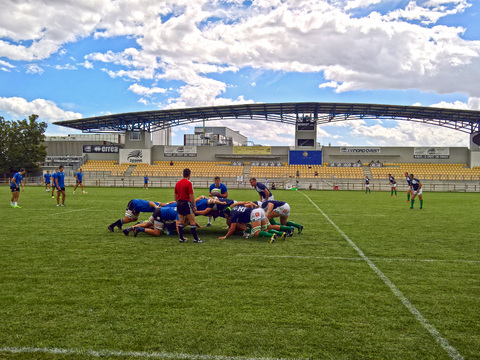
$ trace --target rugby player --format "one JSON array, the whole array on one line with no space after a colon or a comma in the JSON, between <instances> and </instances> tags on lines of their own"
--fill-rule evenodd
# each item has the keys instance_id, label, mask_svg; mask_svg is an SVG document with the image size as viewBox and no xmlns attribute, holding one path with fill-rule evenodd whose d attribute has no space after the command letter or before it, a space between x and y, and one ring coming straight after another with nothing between
<instances>
[{"instance_id":1,"label":"rugby player","mask_svg":"<svg viewBox=\"0 0 480 360\"><path fill-rule=\"evenodd\" d=\"M65 206L65 198L66 194L65 189L65 181L64 183L65 177L64 169L63 165L59 165L59 171L60 172L56 173L55 180L55 186L57 190L57 197L56 195L57 202L57 206L60 206L59 201L60 197L61 194L62 196L62 204L61 206Z\"/></svg>"},{"instance_id":2,"label":"rugby player","mask_svg":"<svg viewBox=\"0 0 480 360\"><path fill-rule=\"evenodd\" d=\"M395 192L395 197L397 197L397 192L396 188L397 184L395 179L393 175L391 174L389 174L389 181L391 188L391 195L392 197Z\"/></svg>"},{"instance_id":3,"label":"rugby player","mask_svg":"<svg viewBox=\"0 0 480 360\"><path fill-rule=\"evenodd\" d=\"M226 185L220 182L220 178L219 176L215 176L214 181L214 183L210 185L209 190L209 197L227 198L228 196L228 191ZM212 218L212 216L208 216L208 222L206 226L211 226Z\"/></svg>"},{"instance_id":4,"label":"rugby player","mask_svg":"<svg viewBox=\"0 0 480 360\"><path fill-rule=\"evenodd\" d=\"M268 220L263 209L261 208L256 208L257 205L251 202L239 202L233 204L232 207L228 207L223 210L224 215L227 220L227 224L229 225L229 229L226 235L222 237L219 237L220 240L225 239L232 235L237 231L244 231L248 229L247 224L251 223L251 233L255 236L263 238L270 238L270 243L273 243L277 238L277 231L273 230L267 231L268 227ZM282 232L280 237L285 238L286 233Z\"/></svg>"},{"instance_id":5,"label":"rugby player","mask_svg":"<svg viewBox=\"0 0 480 360\"><path fill-rule=\"evenodd\" d=\"M124 218L120 219L113 223L108 226L108 231L113 232L116 225L122 231L122 225L130 222L137 221L138 217L141 212L153 212L158 206L165 205L158 202L151 201L139 199L134 199L129 201L127 205L125 214Z\"/></svg>"},{"instance_id":6,"label":"rugby player","mask_svg":"<svg viewBox=\"0 0 480 360\"><path fill-rule=\"evenodd\" d=\"M370 186L370 180L368 176L366 176L365 179L365 193L366 195L368 190L368 193L371 193Z\"/></svg>"},{"instance_id":7,"label":"rugby player","mask_svg":"<svg viewBox=\"0 0 480 360\"><path fill-rule=\"evenodd\" d=\"M56 178L58 171L58 169L55 169L55 173L52 174L51 179L52 184L51 189L51 197L55 199L54 192L56 188Z\"/></svg>"},{"instance_id":8,"label":"rugby player","mask_svg":"<svg viewBox=\"0 0 480 360\"><path fill-rule=\"evenodd\" d=\"M147 222L134 225L133 227L129 227L123 230L124 235L128 235L132 231L133 231L135 238L139 232L144 232L147 234L155 236L160 236L162 232L167 225L167 222L174 222L177 227L179 218L176 209L173 207L165 206L161 206L156 207L152 215Z\"/></svg>"},{"instance_id":9,"label":"rugby player","mask_svg":"<svg viewBox=\"0 0 480 360\"><path fill-rule=\"evenodd\" d=\"M49 180L51 180L51 176L52 176L49 171L48 169L44 175L44 181L46 192L50 191L49 190L50 185L51 181Z\"/></svg>"},{"instance_id":10,"label":"rugby player","mask_svg":"<svg viewBox=\"0 0 480 360\"><path fill-rule=\"evenodd\" d=\"M413 209L414 204L416 196L418 195L420 202L420 209L423 209L422 186L422 184L418 179L414 178L414 174L409 174L409 176L413 193L411 197L411 204L410 209Z\"/></svg>"},{"instance_id":11,"label":"rugby player","mask_svg":"<svg viewBox=\"0 0 480 360\"><path fill-rule=\"evenodd\" d=\"M86 193L84 190L83 184L82 179L83 181L83 175L81 167L76 175L76 184L73 190L73 194L75 194L75 192L76 188L80 185L81 188L83 192L83 194L87 194Z\"/></svg>"},{"instance_id":12,"label":"rugby player","mask_svg":"<svg viewBox=\"0 0 480 360\"><path fill-rule=\"evenodd\" d=\"M404 173L407 183L407 198L406 202L410 202L410 198L413 193L412 186L411 187L411 182L408 171L407 173L406 171L405 174Z\"/></svg>"},{"instance_id":13,"label":"rugby player","mask_svg":"<svg viewBox=\"0 0 480 360\"><path fill-rule=\"evenodd\" d=\"M147 174L145 174L144 179L144 184L143 188L146 189L148 189L148 183L149 179Z\"/></svg>"},{"instance_id":14,"label":"rugby player","mask_svg":"<svg viewBox=\"0 0 480 360\"><path fill-rule=\"evenodd\" d=\"M19 172L15 173L11 180L10 188L12 193L11 202L11 204L10 204L12 208L21 208L18 204L19 195L20 191L20 186L22 189L22 191L24 191L24 187L23 176L25 173L25 169L21 169Z\"/></svg>"},{"instance_id":15,"label":"rugby player","mask_svg":"<svg viewBox=\"0 0 480 360\"><path fill-rule=\"evenodd\" d=\"M251 178L250 181L251 186L255 188L255 190L259 193L260 199L262 203L267 200L274 200L274 196L273 195L265 185L259 182L257 182L256 178Z\"/></svg>"},{"instance_id":16,"label":"rugby player","mask_svg":"<svg viewBox=\"0 0 480 360\"><path fill-rule=\"evenodd\" d=\"M294 228L298 229L298 234L301 234L304 228L304 226L294 222L288 221L288 217L290 214L290 207L288 203L282 201L274 200L268 200L261 204L259 204L264 210L267 217L272 227L268 227L271 229L287 232L288 236L292 236ZM276 223L277 222L273 219L279 217L280 219L280 224Z\"/></svg>"}]
</instances>

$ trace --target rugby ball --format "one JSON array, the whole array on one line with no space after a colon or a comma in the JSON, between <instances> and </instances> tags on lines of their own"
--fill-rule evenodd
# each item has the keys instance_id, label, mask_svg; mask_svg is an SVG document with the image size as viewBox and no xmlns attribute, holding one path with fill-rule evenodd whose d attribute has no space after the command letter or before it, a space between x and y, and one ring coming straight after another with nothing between
<instances>
[{"instance_id":1,"label":"rugby ball","mask_svg":"<svg viewBox=\"0 0 480 360\"><path fill-rule=\"evenodd\" d=\"M211 191L212 196L213 195L217 195L221 194L221 190L217 188L213 188Z\"/></svg>"}]
</instances>

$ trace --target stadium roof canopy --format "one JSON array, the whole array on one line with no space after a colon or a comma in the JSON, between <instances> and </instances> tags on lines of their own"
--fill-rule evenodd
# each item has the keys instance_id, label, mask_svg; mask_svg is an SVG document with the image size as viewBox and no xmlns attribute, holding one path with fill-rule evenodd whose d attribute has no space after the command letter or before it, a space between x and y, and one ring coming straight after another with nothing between
<instances>
[{"instance_id":1,"label":"stadium roof canopy","mask_svg":"<svg viewBox=\"0 0 480 360\"><path fill-rule=\"evenodd\" d=\"M189 108L126 113L54 122L54 124L80 130L84 132L141 131L153 132L176 126L211 120L227 120L244 121L249 120L258 121L262 120L292 124L307 119L321 125L339 121L372 119L413 121L445 127L468 133L478 132L480 128L480 111L428 107L372 104L299 102L301 103L262 103Z\"/></svg>"}]
</instances>

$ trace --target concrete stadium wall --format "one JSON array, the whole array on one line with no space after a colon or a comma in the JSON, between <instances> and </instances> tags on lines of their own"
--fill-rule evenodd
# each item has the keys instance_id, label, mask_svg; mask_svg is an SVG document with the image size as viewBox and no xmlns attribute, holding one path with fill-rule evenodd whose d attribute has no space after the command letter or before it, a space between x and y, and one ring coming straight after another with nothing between
<instances>
[{"instance_id":1,"label":"concrete stadium wall","mask_svg":"<svg viewBox=\"0 0 480 360\"><path fill-rule=\"evenodd\" d=\"M357 148L376 148L381 149L379 153L362 154L358 153L343 153L339 150L344 147L337 146L322 147L323 155L323 161L328 163L337 162L345 163L350 162L356 162L359 160L363 163L368 163L372 161L379 161L382 163L425 163L444 164L463 163L470 167L470 150L466 147L449 147L449 159L414 159L414 147L373 147L358 146Z\"/></svg>"}]
</instances>

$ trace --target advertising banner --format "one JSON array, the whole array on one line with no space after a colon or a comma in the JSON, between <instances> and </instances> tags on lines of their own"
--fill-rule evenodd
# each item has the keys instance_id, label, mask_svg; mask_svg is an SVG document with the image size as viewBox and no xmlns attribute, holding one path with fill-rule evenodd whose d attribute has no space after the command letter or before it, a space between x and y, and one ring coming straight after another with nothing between
<instances>
[{"instance_id":1,"label":"advertising banner","mask_svg":"<svg viewBox=\"0 0 480 360\"><path fill-rule=\"evenodd\" d=\"M271 147L269 146L234 146L233 149L233 154L239 154L248 155L252 154L259 155L270 155L271 153Z\"/></svg>"},{"instance_id":2,"label":"advertising banner","mask_svg":"<svg viewBox=\"0 0 480 360\"><path fill-rule=\"evenodd\" d=\"M381 148L363 147L341 147L340 150L341 153L361 154L377 154L381 152Z\"/></svg>"},{"instance_id":3,"label":"advertising banner","mask_svg":"<svg viewBox=\"0 0 480 360\"><path fill-rule=\"evenodd\" d=\"M448 159L449 157L449 148L447 147L415 147L414 150L414 158L417 159Z\"/></svg>"},{"instance_id":4,"label":"advertising banner","mask_svg":"<svg viewBox=\"0 0 480 360\"><path fill-rule=\"evenodd\" d=\"M120 163L129 163L133 164L140 163L145 163L150 164L151 158L151 150L147 149L120 149Z\"/></svg>"},{"instance_id":5,"label":"advertising banner","mask_svg":"<svg viewBox=\"0 0 480 360\"><path fill-rule=\"evenodd\" d=\"M83 145L83 153L119 153L119 151L121 147L117 145Z\"/></svg>"},{"instance_id":6,"label":"advertising banner","mask_svg":"<svg viewBox=\"0 0 480 360\"><path fill-rule=\"evenodd\" d=\"M316 150L311 151L307 151L289 150L289 164L292 165L298 164L307 165L322 165L322 151Z\"/></svg>"},{"instance_id":7,"label":"advertising banner","mask_svg":"<svg viewBox=\"0 0 480 360\"><path fill-rule=\"evenodd\" d=\"M164 156L167 157L196 157L197 155L197 146L165 146L164 149Z\"/></svg>"}]
</instances>

